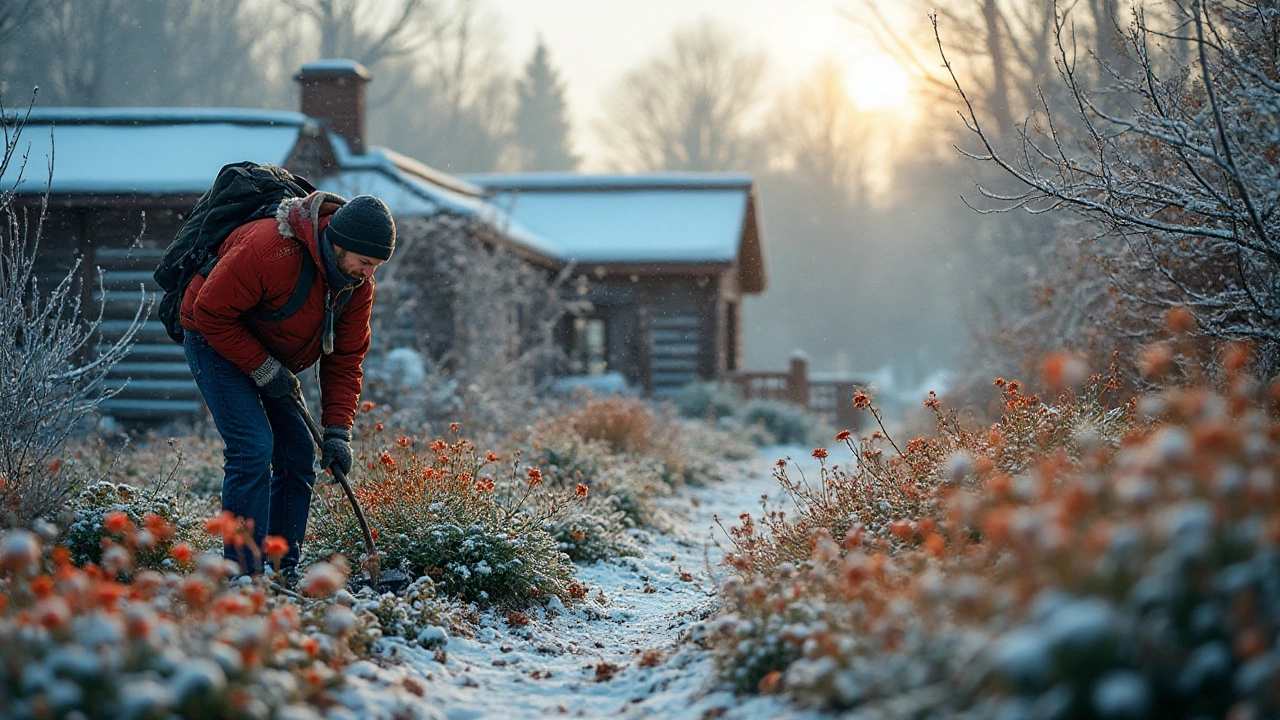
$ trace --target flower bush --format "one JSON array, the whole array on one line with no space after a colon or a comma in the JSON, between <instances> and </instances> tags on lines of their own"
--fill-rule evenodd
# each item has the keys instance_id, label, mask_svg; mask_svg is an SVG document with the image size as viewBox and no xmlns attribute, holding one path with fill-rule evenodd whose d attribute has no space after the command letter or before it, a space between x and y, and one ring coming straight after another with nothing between
<instances>
[{"instance_id":1,"label":"flower bush","mask_svg":"<svg viewBox=\"0 0 1280 720\"><path fill-rule=\"evenodd\" d=\"M402 569L415 578L430 576L444 597L456 597L482 605L521 606L555 597L570 601L568 587L574 584L573 567L545 526L583 500L571 493L554 493L544 485L540 470L531 467L523 474L518 459L504 473L495 454L478 455L474 444L463 438L450 443L440 438L426 444L405 436L385 445L374 444L386 435L380 424L359 436L366 438L360 464L353 471L354 491L372 528L376 528L381 567ZM304 547L304 564L338 553L355 558L364 553L363 535L341 490L328 486L318 488L319 508L313 513Z\"/></svg>"},{"instance_id":2,"label":"flower bush","mask_svg":"<svg viewBox=\"0 0 1280 720\"><path fill-rule=\"evenodd\" d=\"M1184 717L1271 717L1280 712L1280 646L1280 491L1275 480L1280 461L1279 385L1263 388L1247 372L1249 353L1234 346L1223 354L1223 386L1170 388L1137 401L1119 402L1116 383L1094 376L1083 393L1065 392L1049 403L1025 394L1020 385L999 381L1005 414L987 429L965 430L931 397L925 402L938 414L938 436L899 446L881 432L858 442L840 434L858 460L844 468L827 467L828 453L815 451L823 466L815 486L778 474L798 503L793 517L769 510L759 522L747 514L730 530L732 574L722 586L726 614L701 628L697 637L719 649L726 678L741 690L789 693L800 702L828 708L857 708L866 716L1175 718Z\"/></svg>"},{"instance_id":3,"label":"flower bush","mask_svg":"<svg viewBox=\"0 0 1280 720\"><path fill-rule=\"evenodd\" d=\"M186 496L164 492L163 488L141 488L122 483L100 481L80 491L70 504L72 519L63 536L63 542L71 552L71 561L79 567L89 564L102 565L104 549L120 544L131 552L135 569L177 570L171 550L182 543L197 551L214 549L215 540L202 530L202 519L209 511L208 503Z\"/></svg>"},{"instance_id":4,"label":"flower bush","mask_svg":"<svg viewBox=\"0 0 1280 720\"><path fill-rule=\"evenodd\" d=\"M132 567L136 537L118 544L103 565L74 566L67 546L48 546L30 531L16 530L0 535L0 716L17 719L55 717L120 718L165 717L216 718L267 718L300 713L305 717L335 702L330 692L342 685L341 668L366 652L381 633L376 619L345 592L333 592L346 581L341 566L323 562L304 577L301 587L317 599L300 602L266 591L263 585L229 580L235 568L214 554L193 557L175 548L190 573L135 570L130 583L118 582L112 562Z\"/></svg>"}]
</instances>

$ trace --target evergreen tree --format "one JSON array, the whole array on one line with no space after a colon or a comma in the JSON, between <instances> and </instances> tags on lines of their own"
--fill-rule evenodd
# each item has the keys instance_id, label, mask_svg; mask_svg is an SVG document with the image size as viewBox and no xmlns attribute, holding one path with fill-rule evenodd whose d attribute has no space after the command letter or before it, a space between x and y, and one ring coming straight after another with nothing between
<instances>
[{"instance_id":1,"label":"evergreen tree","mask_svg":"<svg viewBox=\"0 0 1280 720\"><path fill-rule=\"evenodd\" d=\"M563 87L557 71L551 67L546 46L540 39L532 57L526 65L524 77L517 82L518 104L515 119L515 140L523 156L522 167L527 170L574 170L580 160L570 148L570 130Z\"/></svg>"}]
</instances>

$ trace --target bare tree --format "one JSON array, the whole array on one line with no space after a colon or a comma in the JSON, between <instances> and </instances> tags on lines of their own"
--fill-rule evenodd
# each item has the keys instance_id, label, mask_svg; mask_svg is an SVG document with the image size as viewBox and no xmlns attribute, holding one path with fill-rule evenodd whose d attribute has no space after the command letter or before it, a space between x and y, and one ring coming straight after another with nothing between
<instances>
[{"instance_id":1,"label":"bare tree","mask_svg":"<svg viewBox=\"0 0 1280 720\"><path fill-rule=\"evenodd\" d=\"M26 155L18 153L25 115L6 115L0 102L0 123L6 140L0 164L0 177L10 178L0 190L0 527L26 524L58 510L77 480L60 462L67 439L99 404L119 391L105 389L102 382L109 370L126 355L149 309L140 286L139 307L131 324L114 343L100 340L98 330L103 316L84 314L76 281L78 262L53 287L42 287L35 269L49 198L45 195L34 221L15 207L13 190L25 169ZM47 170L52 176L53 160Z\"/></svg>"},{"instance_id":2,"label":"bare tree","mask_svg":"<svg viewBox=\"0 0 1280 720\"><path fill-rule=\"evenodd\" d=\"M616 164L631 170L723 170L744 168L753 159L754 149L747 127L748 117L760 102L765 63L764 55L739 49L731 36L706 19L695 26L675 32L668 50L627 74L613 92L606 123L599 126L599 132L614 151Z\"/></svg>"},{"instance_id":3,"label":"bare tree","mask_svg":"<svg viewBox=\"0 0 1280 720\"><path fill-rule=\"evenodd\" d=\"M408 56L418 51L439 28L439 9L435 0L287 0L288 6L302 13L315 23L318 33L318 49L321 58L349 58L371 67L385 60Z\"/></svg>"},{"instance_id":4,"label":"bare tree","mask_svg":"<svg viewBox=\"0 0 1280 720\"><path fill-rule=\"evenodd\" d=\"M1019 127L1017 152L1004 152L985 125L962 81L951 75L964 104L966 125L984 148L971 157L998 168L1021 188L1011 194L982 188L994 211L1021 209L1034 213L1069 211L1089 221L1096 230L1092 248L1111 280L1115 310L1104 323L1136 338L1153 332L1152 314L1179 303L1191 309L1204 335L1216 338L1246 338L1258 342L1268 375L1280 367L1280 170L1277 131L1280 126L1280 22L1273 2L1235 2L1228 0L1176 0L1172 5L1182 16L1180 33L1154 29L1140 11L1128 28L1124 49L1141 72L1135 76L1113 71L1109 87L1098 88L1084 82L1064 14L1056 15L1055 42L1060 83L1075 103L1073 123L1069 125L1045 102L1035 120ZM1103 92L1129 100L1118 112L1095 99ZM1178 47L1185 44L1193 48L1190 63L1181 63ZM937 41L948 70L952 68L942 41Z\"/></svg>"},{"instance_id":5,"label":"bare tree","mask_svg":"<svg viewBox=\"0 0 1280 720\"><path fill-rule=\"evenodd\" d=\"M97 106L118 105L156 106L269 105L287 102L288 76L297 66L291 59L287 68L276 63L290 55L274 33L263 33L261 28L281 26L269 21L270 6L231 0L209 0L197 3L176 0L46 0L25 18L22 29L0 44L0 72L7 85L42 87L42 101L49 104Z\"/></svg>"},{"instance_id":6,"label":"bare tree","mask_svg":"<svg viewBox=\"0 0 1280 720\"><path fill-rule=\"evenodd\" d=\"M809 191L818 194L826 205L837 208L849 204L860 207L867 199L871 129L868 117L850 100L841 69L833 62L828 61L818 66L808 80L779 99L769 123L771 142L770 155L791 176L802 181Z\"/></svg>"}]
</instances>

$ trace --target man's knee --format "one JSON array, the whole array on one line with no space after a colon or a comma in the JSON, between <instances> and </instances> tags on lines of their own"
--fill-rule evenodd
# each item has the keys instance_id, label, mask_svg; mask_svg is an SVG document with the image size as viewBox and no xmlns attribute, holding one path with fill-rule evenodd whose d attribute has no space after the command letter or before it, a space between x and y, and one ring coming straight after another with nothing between
<instances>
[{"instance_id":1,"label":"man's knee","mask_svg":"<svg viewBox=\"0 0 1280 720\"><path fill-rule=\"evenodd\" d=\"M269 434L262 437L250 437L230 439L223 438L226 446L225 453L229 471L234 465L236 470L260 473L270 467L273 453L273 443Z\"/></svg>"}]
</instances>

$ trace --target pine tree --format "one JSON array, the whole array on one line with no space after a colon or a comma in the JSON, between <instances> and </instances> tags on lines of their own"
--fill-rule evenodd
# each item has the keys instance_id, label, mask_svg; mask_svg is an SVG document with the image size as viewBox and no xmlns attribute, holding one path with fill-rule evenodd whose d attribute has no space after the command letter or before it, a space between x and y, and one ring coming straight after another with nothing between
<instances>
[{"instance_id":1,"label":"pine tree","mask_svg":"<svg viewBox=\"0 0 1280 720\"><path fill-rule=\"evenodd\" d=\"M557 71L550 66L548 50L540 38L536 48L525 68L525 75L517 82L518 104L515 119L515 140L522 152L524 170L575 170L579 160L570 147L570 129L563 87Z\"/></svg>"}]
</instances>

